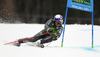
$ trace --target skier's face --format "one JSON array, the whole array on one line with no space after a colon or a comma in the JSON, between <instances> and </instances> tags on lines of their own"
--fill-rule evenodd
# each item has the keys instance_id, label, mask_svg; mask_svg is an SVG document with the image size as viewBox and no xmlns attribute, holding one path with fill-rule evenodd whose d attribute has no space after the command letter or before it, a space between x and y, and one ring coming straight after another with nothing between
<instances>
[{"instance_id":1,"label":"skier's face","mask_svg":"<svg viewBox=\"0 0 100 57\"><path fill-rule=\"evenodd\" d=\"M61 23L61 22L56 21L55 24L58 28L59 27Z\"/></svg>"}]
</instances>

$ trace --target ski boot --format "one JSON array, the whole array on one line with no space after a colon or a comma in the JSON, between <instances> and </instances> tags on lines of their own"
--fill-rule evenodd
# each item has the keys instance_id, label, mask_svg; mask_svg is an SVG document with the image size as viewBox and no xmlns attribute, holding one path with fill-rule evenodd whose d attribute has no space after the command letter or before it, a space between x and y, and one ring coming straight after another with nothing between
<instances>
[{"instance_id":1,"label":"ski boot","mask_svg":"<svg viewBox=\"0 0 100 57\"><path fill-rule=\"evenodd\" d=\"M43 48L45 47L43 46L45 45L41 44L41 40L39 40L35 42L36 46Z\"/></svg>"},{"instance_id":2,"label":"ski boot","mask_svg":"<svg viewBox=\"0 0 100 57\"><path fill-rule=\"evenodd\" d=\"M23 43L23 41L19 41L23 39L18 39L20 40L16 40L19 42L15 42L14 45L20 47L21 43Z\"/></svg>"},{"instance_id":3,"label":"ski boot","mask_svg":"<svg viewBox=\"0 0 100 57\"><path fill-rule=\"evenodd\" d=\"M17 43L13 43L14 45L20 47L20 42L15 42Z\"/></svg>"}]
</instances>

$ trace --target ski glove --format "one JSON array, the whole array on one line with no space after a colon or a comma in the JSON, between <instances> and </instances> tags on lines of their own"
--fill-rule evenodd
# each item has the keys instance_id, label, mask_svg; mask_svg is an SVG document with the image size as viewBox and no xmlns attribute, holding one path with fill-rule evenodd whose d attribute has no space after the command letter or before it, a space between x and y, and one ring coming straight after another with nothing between
<instances>
[{"instance_id":1,"label":"ski glove","mask_svg":"<svg viewBox=\"0 0 100 57\"><path fill-rule=\"evenodd\" d=\"M50 27L49 29L48 27L47 32L52 33L53 31Z\"/></svg>"},{"instance_id":2,"label":"ski glove","mask_svg":"<svg viewBox=\"0 0 100 57\"><path fill-rule=\"evenodd\" d=\"M54 41L58 39L58 36L54 34L52 35L53 37L52 41L53 40Z\"/></svg>"}]
</instances>

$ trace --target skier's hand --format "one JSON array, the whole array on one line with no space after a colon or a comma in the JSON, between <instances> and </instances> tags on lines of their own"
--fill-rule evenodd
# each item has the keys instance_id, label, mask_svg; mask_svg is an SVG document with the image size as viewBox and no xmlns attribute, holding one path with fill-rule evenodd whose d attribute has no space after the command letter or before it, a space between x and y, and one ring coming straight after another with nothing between
<instances>
[{"instance_id":1,"label":"skier's hand","mask_svg":"<svg viewBox=\"0 0 100 57\"><path fill-rule=\"evenodd\" d=\"M50 33L52 33L54 31L50 28L49 28L46 30Z\"/></svg>"},{"instance_id":2,"label":"skier's hand","mask_svg":"<svg viewBox=\"0 0 100 57\"><path fill-rule=\"evenodd\" d=\"M53 38L53 41L57 40L58 38L57 34L55 33L52 34Z\"/></svg>"}]
</instances>

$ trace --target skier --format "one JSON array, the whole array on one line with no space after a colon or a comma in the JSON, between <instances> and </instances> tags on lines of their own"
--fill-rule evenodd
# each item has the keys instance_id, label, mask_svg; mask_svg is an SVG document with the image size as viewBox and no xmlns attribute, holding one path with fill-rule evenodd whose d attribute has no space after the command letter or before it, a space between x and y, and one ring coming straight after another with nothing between
<instances>
[{"instance_id":1,"label":"skier","mask_svg":"<svg viewBox=\"0 0 100 57\"><path fill-rule=\"evenodd\" d=\"M63 28L62 25L63 21L63 17L59 14L58 14L54 16L54 19L51 19L46 22L45 27L43 30L38 33L32 38L25 40L20 39L18 40L23 40L15 43L13 43L17 46L20 46L22 42L23 43L32 42L36 44L38 46L44 47L44 45L43 44L53 41L57 40L60 36L62 32ZM45 33L46 33L46 34L45 35ZM24 37L24 39L25 39L25 38Z\"/></svg>"}]
</instances>

